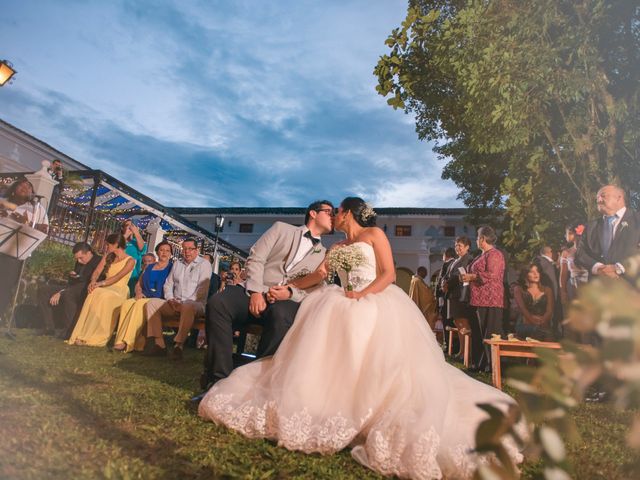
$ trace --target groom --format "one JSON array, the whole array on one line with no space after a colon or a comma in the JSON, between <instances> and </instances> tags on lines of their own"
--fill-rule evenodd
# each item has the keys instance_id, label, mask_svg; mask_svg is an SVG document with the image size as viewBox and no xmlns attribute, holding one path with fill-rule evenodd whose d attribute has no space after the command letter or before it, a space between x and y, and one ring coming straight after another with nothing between
<instances>
[{"instance_id":1,"label":"groom","mask_svg":"<svg viewBox=\"0 0 640 480\"><path fill-rule=\"evenodd\" d=\"M280 289L276 288L314 271L324 259L326 250L319 239L322 235L331 232L334 208L330 201L322 200L310 204L306 210L305 225L297 227L278 221L261 236L251 249L246 265L246 291L239 288L229 288L209 298L206 322L206 332L208 344L204 373L201 379L201 387L207 388L230 374L233 368L232 356L233 340L233 331L249 323L260 323L264 329L258 346L257 357L273 355L293 322L300 302L307 293L294 287Z\"/></svg>"}]
</instances>

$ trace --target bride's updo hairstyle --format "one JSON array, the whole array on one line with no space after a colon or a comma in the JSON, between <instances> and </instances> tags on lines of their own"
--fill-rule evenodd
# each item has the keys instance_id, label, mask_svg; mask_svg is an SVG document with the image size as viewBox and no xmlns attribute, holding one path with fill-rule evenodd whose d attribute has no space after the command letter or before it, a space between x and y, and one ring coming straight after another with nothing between
<instances>
[{"instance_id":1,"label":"bride's updo hairstyle","mask_svg":"<svg viewBox=\"0 0 640 480\"><path fill-rule=\"evenodd\" d=\"M372 207L365 202L362 198L356 197L347 197L342 201L340 205L344 211L350 211L358 224L363 227L371 227L376 225L376 214Z\"/></svg>"}]
</instances>

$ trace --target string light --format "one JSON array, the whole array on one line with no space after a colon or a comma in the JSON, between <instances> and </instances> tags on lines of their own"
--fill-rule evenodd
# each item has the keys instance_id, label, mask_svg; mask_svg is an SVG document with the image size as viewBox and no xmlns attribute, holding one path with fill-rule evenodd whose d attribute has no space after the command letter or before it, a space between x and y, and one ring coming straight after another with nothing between
<instances>
[{"instance_id":1,"label":"string light","mask_svg":"<svg viewBox=\"0 0 640 480\"><path fill-rule=\"evenodd\" d=\"M73 172L68 176L54 208L50 220L50 236L55 239L63 239L66 244L71 238L82 239L87 232L88 209L93 195L94 185L93 175L87 178L82 178L78 172ZM158 217L157 213L148 209L143 205L136 205L126 208L117 207L133 203L116 189L111 189L103 184L99 184L96 194L94 216L94 225L89 226L89 236L96 241L96 237L104 233L97 230L96 223L104 223L107 229L110 221L120 223L127 219L135 219L137 225L144 230L150 221ZM179 246L185 238L197 236L204 243L203 252L212 255L214 241L202 233L186 230L172 223L172 218L168 216L160 218L160 227L165 231L164 238ZM220 258L223 262L232 259L242 258L239 250L219 243ZM0 174L0 187L9 186L22 175L8 175ZM144 200L138 199L136 194L127 193L128 197L144 204Z\"/></svg>"}]
</instances>

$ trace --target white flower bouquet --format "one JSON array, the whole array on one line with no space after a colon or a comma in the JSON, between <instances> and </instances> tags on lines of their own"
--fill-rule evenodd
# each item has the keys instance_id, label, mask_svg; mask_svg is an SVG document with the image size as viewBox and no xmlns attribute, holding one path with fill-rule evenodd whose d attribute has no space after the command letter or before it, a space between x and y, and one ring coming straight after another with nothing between
<instances>
[{"instance_id":1,"label":"white flower bouquet","mask_svg":"<svg viewBox=\"0 0 640 480\"><path fill-rule=\"evenodd\" d=\"M331 278L341 269L347 273L347 277L349 280L349 274L353 269L366 263L366 257L360 248L353 244L352 245L342 246L331 249L328 254L326 260L330 278ZM353 286L350 281L348 281L347 290L353 290Z\"/></svg>"}]
</instances>

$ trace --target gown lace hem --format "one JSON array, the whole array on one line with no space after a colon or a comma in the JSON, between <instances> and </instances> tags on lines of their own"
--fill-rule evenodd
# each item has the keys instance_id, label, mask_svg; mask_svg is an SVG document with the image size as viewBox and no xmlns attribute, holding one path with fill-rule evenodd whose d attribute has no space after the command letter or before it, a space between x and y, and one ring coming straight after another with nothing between
<instances>
[{"instance_id":1,"label":"gown lace hem","mask_svg":"<svg viewBox=\"0 0 640 480\"><path fill-rule=\"evenodd\" d=\"M302 302L292 326L275 354L234 370L231 376L216 383L200 403L199 415L253 438L268 438L291 450L329 454L350 447L353 458L365 466L383 474L416 479L468 479L484 459L473 453L476 427L489 416L475 404L489 402L503 409L515 401L499 390L477 381L446 362L434 335L419 309L400 288L392 284L380 293L367 295L357 301L346 298L343 289L331 284L315 291ZM361 289L365 283L357 279L375 279L375 256L370 245L361 244L369 263L351 272L350 279ZM508 448L509 455L518 463L523 459L514 444Z\"/></svg>"}]
</instances>

